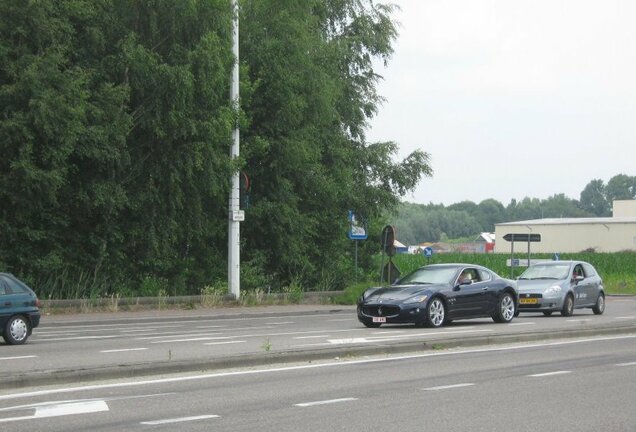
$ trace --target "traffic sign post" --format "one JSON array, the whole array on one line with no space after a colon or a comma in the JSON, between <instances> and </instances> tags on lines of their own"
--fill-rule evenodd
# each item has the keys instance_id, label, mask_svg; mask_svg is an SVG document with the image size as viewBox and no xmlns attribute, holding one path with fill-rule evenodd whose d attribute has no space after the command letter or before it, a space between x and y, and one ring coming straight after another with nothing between
<instances>
[{"instance_id":1,"label":"traffic sign post","mask_svg":"<svg viewBox=\"0 0 636 432\"><path fill-rule=\"evenodd\" d=\"M349 210L348 214L348 218L350 226L349 230L347 234L348 238L355 241L355 280L357 283L358 265L358 240L366 240L368 237L366 225L366 221L360 221L357 215L353 210Z\"/></svg>"},{"instance_id":2,"label":"traffic sign post","mask_svg":"<svg viewBox=\"0 0 636 432\"><path fill-rule=\"evenodd\" d=\"M423 248L423 253L424 255L427 259L427 264L431 263L430 262L430 258L431 258L433 254L433 250L432 248L427 246L428 247Z\"/></svg>"},{"instance_id":3,"label":"traffic sign post","mask_svg":"<svg viewBox=\"0 0 636 432\"><path fill-rule=\"evenodd\" d=\"M511 272L511 278L514 278L514 268L519 266L519 260L514 260L514 241L520 241L527 242L527 247L528 259L527 263L530 264L530 244L533 242L541 242L541 234L519 233L509 233L503 236L504 240L511 242L511 260L510 258L511 266L510 264Z\"/></svg>"}]
</instances>

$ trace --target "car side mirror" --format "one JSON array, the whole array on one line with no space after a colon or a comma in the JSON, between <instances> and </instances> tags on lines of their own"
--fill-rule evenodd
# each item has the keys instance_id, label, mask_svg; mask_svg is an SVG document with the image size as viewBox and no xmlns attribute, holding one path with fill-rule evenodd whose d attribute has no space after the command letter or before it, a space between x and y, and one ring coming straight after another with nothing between
<instances>
[{"instance_id":1,"label":"car side mirror","mask_svg":"<svg viewBox=\"0 0 636 432\"><path fill-rule=\"evenodd\" d=\"M574 276L572 280L577 283L585 279L585 277L581 275L577 275L575 276Z\"/></svg>"}]
</instances>

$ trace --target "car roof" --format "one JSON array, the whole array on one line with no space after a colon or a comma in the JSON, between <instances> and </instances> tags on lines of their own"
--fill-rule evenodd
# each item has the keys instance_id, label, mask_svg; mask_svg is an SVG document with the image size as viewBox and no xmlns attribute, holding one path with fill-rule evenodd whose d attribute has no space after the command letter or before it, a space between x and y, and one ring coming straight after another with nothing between
<instances>
[{"instance_id":1,"label":"car roof","mask_svg":"<svg viewBox=\"0 0 636 432\"><path fill-rule=\"evenodd\" d=\"M468 267L472 267L486 269L484 266L479 265L475 264L459 263L442 263L440 264L430 264L419 267L422 268L432 268L430 267L439 268L453 268Z\"/></svg>"}]
</instances>

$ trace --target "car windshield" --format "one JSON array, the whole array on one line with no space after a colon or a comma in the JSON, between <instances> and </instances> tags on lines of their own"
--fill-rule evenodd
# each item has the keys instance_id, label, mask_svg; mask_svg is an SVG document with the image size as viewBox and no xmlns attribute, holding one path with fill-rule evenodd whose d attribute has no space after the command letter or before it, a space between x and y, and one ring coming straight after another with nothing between
<instances>
[{"instance_id":1,"label":"car windshield","mask_svg":"<svg viewBox=\"0 0 636 432\"><path fill-rule=\"evenodd\" d=\"M396 285L419 284L428 284L451 283L454 279L457 272L457 268L449 267L422 267L407 275L398 281Z\"/></svg>"},{"instance_id":2,"label":"car windshield","mask_svg":"<svg viewBox=\"0 0 636 432\"><path fill-rule=\"evenodd\" d=\"M551 279L558 280L567 279L571 265L565 263L560 265L533 265L529 267L520 275L519 279L524 280Z\"/></svg>"}]
</instances>

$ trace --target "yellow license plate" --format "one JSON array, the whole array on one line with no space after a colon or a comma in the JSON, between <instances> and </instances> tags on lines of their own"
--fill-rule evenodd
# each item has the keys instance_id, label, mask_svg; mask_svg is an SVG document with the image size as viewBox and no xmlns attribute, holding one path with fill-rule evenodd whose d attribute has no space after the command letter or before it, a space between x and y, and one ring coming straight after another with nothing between
<instances>
[{"instance_id":1,"label":"yellow license plate","mask_svg":"<svg viewBox=\"0 0 636 432\"><path fill-rule=\"evenodd\" d=\"M520 304L536 304L538 303L538 299L536 298L520 298L519 301Z\"/></svg>"}]
</instances>

